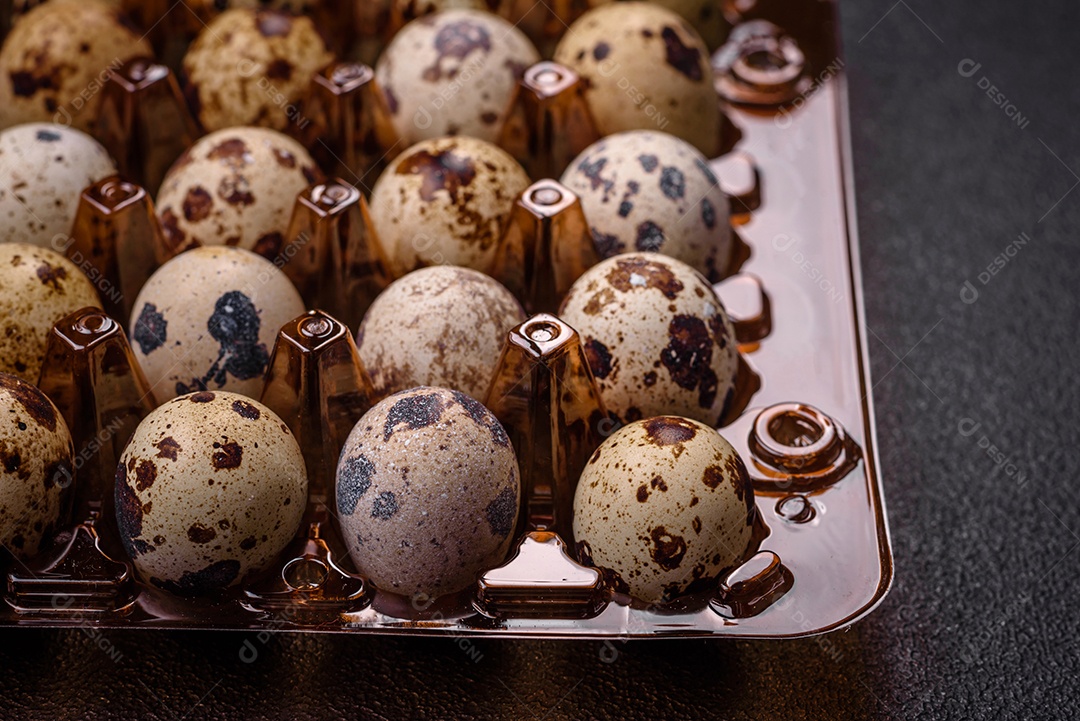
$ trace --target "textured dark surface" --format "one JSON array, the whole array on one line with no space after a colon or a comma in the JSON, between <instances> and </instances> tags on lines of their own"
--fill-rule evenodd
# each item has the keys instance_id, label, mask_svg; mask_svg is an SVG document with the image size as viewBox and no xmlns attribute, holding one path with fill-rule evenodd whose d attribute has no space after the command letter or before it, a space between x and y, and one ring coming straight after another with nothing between
<instances>
[{"instance_id":1,"label":"textured dark surface","mask_svg":"<svg viewBox=\"0 0 1080 721\"><path fill-rule=\"evenodd\" d=\"M263 642L247 634L111 632L102 641L81 632L7 631L0 634L0 715L15 718L323 718L603 718L1077 718L1079 616L1075 597L1080 572L1077 432L1077 227L1080 223L1080 191L1066 195L1080 170L1080 100L1073 71L1080 6L1073 2L1010 3L867 0L842 7L854 126L855 164L881 455L896 563L896 585L879 610L847 633L797 642L674 642L626 644L407 640L286 635ZM1022 129L978 87L982 76L998 87L1029 121ZM1023 232L1031 238L986 285L976 277ZM968 279L980 293L975 303L963 303L959 292ZM982 65L971 78L957 72L965 58ZM245 639L259 652L253 664L240 659ZM979 446L993 444L1009 461L1000 463Z\"/></svg>"}]
</instances>

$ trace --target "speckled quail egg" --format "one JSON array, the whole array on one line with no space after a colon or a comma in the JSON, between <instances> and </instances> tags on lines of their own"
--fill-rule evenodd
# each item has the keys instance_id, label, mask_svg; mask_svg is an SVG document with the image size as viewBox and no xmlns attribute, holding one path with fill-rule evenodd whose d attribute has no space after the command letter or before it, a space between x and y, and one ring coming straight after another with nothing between
<instances>
[{"instance_id":1,"label":"speckled quail egg","mask_svg":"<svg viewBox=\"0 0 1080 721\"><path fill-rule=\"evenodd\" d=\"M591 268L574 283L562 304L560 317L580 333L587 357L605 405L625 423L664 414L677 414L716 426L734 394L738 357L733 327L711 285L701 275L682 262L656 253L630 253L612 257Z\"/></svg>"},{"instance_id":2,"label":"speckled quail egg","mask_svg":"<svg viewBox=\"0 0 1080 721\"><path fill-rule=\"evenodd\" d=\"M460 591L475 581L477 574L500 563L509 548L518 517L521 489L516 456L502 425L482 404L460 392L440 388L420 387L385 398L360 419L346 441L337 470L337 504L341 528L354 563L380 589L404 595L423 594L434 596Z\"/></svg>"},{"instance_id":3,"label":"speckled quail egg","mask_svg":"<svg viewBox=\"0 0 1080 721\"><path fill-rule=\"evenodd\" d=\"M0 205L0 228L3 232L3 240L28 243L44 247L63 242L72 228L81 192L90 185L116 173L116 166L103 146L83 132L52 123L27 123L0 132Z\"/></svg>"},{"instance_id":4,"label":"speckled quail egg","mask_svg":"<svg viewBox=\"0 0 1080 721\"><path fill-rule=\"evenodd\" d=\"M187 251L167 262L150 277L135 300L129 327L134 354L160 402L196 390L227 390L258 398L270 355L281 326L305 311L302 298L287 277L272 263L246 250L224 247L205 247Z\"/></svg>"},{"instance_id":5,"label":"speckled quail egg","mask_svg":"<svg viewBox=\"0 0 1080 721\"><path fill-rule=\"evenodd\" d=\"M662 130L688 141L710 158L718 153L721 135L721 113L713 83L708 51L698 33L675 12L648 2L615 2L592 9L576 21L563 37L555 51L554 59L576 71L584 80L587 101L601 135L636 129Z\"/></svg>"},{"instance_id":6,"label":"speckled quail egg","mask_svg":"<svg viewBox=\"0 0 1080 721\"><path fill-rule=\"evenodd\" d=\"M239 246L274 260L281 251L297 195L309 186L323 181L323 175L303 146L285 135L265 128L237 127L212 133L200 139L174 163L163 181L157 197L156 208L169 247L181 249L198 245L220 245Z\"/></svg>"},{"instance_id":7,"label":"speckled quail egg","mask_svg":"<svg viewBox=\"0 0 1080 721\"><path fill-rule=\"evenodd\" d=\"M480 140L465 136L423 141L407 149L381 174L372 191L371 216L394 276L399 277L424 265L455 264L486 272L490 269L508 216L516 197L529 186L530 180L521 165L502 149Z\"/></svg>"},{"instance_id":8,"label":"speckled quail egg","mask_svg":"<svg viewBox=\"0 0 1080 721\"><path fill-rule=\"evenodd\" d=\"M239 125L256 125L283 130L291 124L304 125L308 122L299 105L315 73L332 60L310 18L293 16L274 10L238 9L227 10L209 23L190 47L182 63L187 78L186 93L204 127L212 131Z\"/></svg>"},{"instance_id":9,"label":"speckled quail egg","mask_svg":"<svg viewBox=\"0 0 1080 721\"><path fill-rule=\"evenodd\" d=\"M524 34L502 18L478 10L446 10L414 20L400 30L379 58L376 68L376 79L385 97L396 131L406 143L448 135L472 136L491 142L496 141L508 114L517 83L527 68L540 60L539 53Z\"/></svg>"},{"instance_id":10,"label":"speckled quail egg","mask_svg":"<svg viewBox=\"0 0 1080 721\"><path fill-rule=\"evenodd\" d=\"M492 278L473 270L452 266L436 266L415 271L393 283L378 296L367 312L356 337L359 354L370 374L376 391L381 396L421 385L440 386L456 389L476 398L485 397L508 330L525 320L523 308L507 289Z\"/></svg>"},{"instance_id":11,"label":"speckled quail egg","mask_svg":"<svg viewBox=\"0 0 1080 721\"><path fill-rule=\"evenodd\" d=\"M152 412L140 424L120 458L115 481L116 514L122 542L139 574L153 585L183 596L223 589L266 567L296 534L305 506L308 483L303 456L294 436L280 418L262 404L234 393L202 391L173 399Z\"/></svg>"},{"instance_id":12,"label":"speckled quail egg","mask_svg":"<svg viewBox=\"0 0 1080 721\"><path fill-rule=\"evenodd\" d=\"M631 131L610 136L595 143L580 154L563 173L562 183L578 194L601 258L633 250L659 252L681 260L702 273L711 282L720 282L727 270L732 249L729 199L719 186L718 179L708 166L706 158L690 144L666 133L651 131Z\"/></svg>"},{"instance_id":13,"label":"speckled quail egg","mask_svg":"<svg viewBox=\"0 0 1080 721\"><path fill-rule=\"evenodd\" d=\"M76 265L54 251L22 243L0 243L0 361L0 372L10 373L36 385L44 358L48 337L54 324L72 312L88 306L101 307L101 302L93 284Z\"/></svg>"},{"instance_id":14,"label":"speckled quail egg","mask_svg":"<svg viewBox=\"0 0 1080 721\"><path fill-rule=\"evenodd\" d=\"M42 541L61 520L64 496L73 479L74 457L73 441L63 418L51 401L36 387L12 374L0 373L0 545L18 557L27 558L36 554Z\"/></svg>"},{"instance_id":15,"label":"speckled quail egg","mask_svg":"<svg viewBox=\"0 0 1080 721\"><path fill-rule=\"evenodd\" d=\"M33 121L53 121L85 130L93 126L100 103L100 90L110 73L132 57L153 55L150 45L123 22L117 9L96 0L52 0L27 13L15 24L0 50L0 128Z\"/></svg>"},{"instance_id":16,"label":"speckled quail egg","mask_svg":"<svg viewBox=\"0 0 1080 721\"><path fill-rule=\"evenodd\" d=\"M734 448L712 428L690 419L673 416L660 416L624 426L602 444L586 464L575 492L573 529L579 558L585 563L617 571L626 585L621 590L645 602L666 602L691 591L706 590L720 572L739 563L751 540L755 513L753 488L744 465Z\"/></svg>"}]
</instances>

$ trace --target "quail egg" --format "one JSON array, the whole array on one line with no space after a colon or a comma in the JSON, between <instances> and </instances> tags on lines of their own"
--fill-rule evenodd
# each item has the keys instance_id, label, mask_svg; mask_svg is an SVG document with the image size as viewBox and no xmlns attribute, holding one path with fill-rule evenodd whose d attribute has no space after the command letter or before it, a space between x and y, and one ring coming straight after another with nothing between
<instances>
[{"instance_id":1,"label":"quail egg","mask_svg":"<svg viewBox=\"0 0 1080 721\"><path fill-rule=\"evenodd\" d=\"M591 268L574 283L561 305L560 317L580 333L588 361L606 407L624 422L666 414L677 414L716 426L734 395L738 356L733 327L711 285L701 275L682 262L656 253L630 253L612 257Z\"/></svg>"},{"instance_id":2,"label":"quail egg","mask_svg":"<svg viewBox=\"0 0 1080 721\"><path fill-rule=\"evenodd\" d=\"M150 45L123 22L117 9L97 0L52 0L30 11L15 24L0 50L0 128L36 121L53 121L85 130L93 126L100 103L100 90L111 72L133 57L153 55Z\"/></svg>"},{"instance_id":3,"label":"quail egg","mask_svg":"<svg viewBox=\"0 0 1080 721\"><path fill-rule=\"evenodd\" d=\"M681 595L709 588L720 572L738 564L751 542L755 511L753 489L744 464L730 444L712 428L688 418L661 416L626 425L604 441L586 464L575 492L573 529L578 555L581 562L617 571L625 585L621 590L647 603L670 601Z\"/></svg>"},{"instance_id":4,"label":"quail egg","mask_svg":"<svg viewBox=\"0 0 1080 721\"><path fill-rule=\"evenodd\" d=\"M262 404L234 393L202 391L173 399L152 412L140 424L120 458L115 481L116 514L122 542L139 574L153 585L182 596L223 589L266 567L296 534L305 507L308 483L302 453L294 436L280 418Z\"/></svg>"},{"instance_id":5,"label":"quail egg","mask_svg":"<svg viewBox=\"0 0 1080 721\"><path fill-rule=\"evenodd\" d=\"M447 135L466 135L495 143L508 115L517 84L526 69L540 60L539 53L523 33L503 19L482 11L461 9L443 11L412 21L398 32L378 60L374 76L382 91L398 134L407 144Z\"/></svg>"},{"instance_id":6,"label":"quail egg","mask_svg":"<svg viewBox=\"0 0 1080 721\"><path fill-rule=\"evenodd\" d=\"M63 418L51 401L36 387L20 378L6 373L0 373L0 545L18 557L27 558L36 554L42 541L61 520L64 496L73 479L74 457L73 441Z\"/></svg>"},{"instance_id":7,"label":"quail egg","mask_svg":"<svg viewBox=\"0 0 1080 721\"><path fill-rule=\"evenodd\" d=\"M78 267L61 255L51 250L21 243L0 243L0 368L0 372L11 373L31 383L37 384L45 354L48 338L54 324L72 312L88 306L101 307L101 302L94 286Z\"/></svg>"},{"instance_id":8,"label":"quail egg","mask_svg":"<svg viewBox=\"0 0 1080 721\"><path fill-rule=\"evenodd\" d=\"M609 136L593 144L573 161L562 176L562 183L578 194L601 258L633 250L659 252L685 262L715 283L724 278L732 250L729 201L703 155L688 143L665 133L653 131L630 131Z\"/></svg>"},{"instance_id":9,"label":"quail egg","mask_svg":"<svg viewBox=\"0 0 1080 721\"><path fill-rule=\"evenodd\" d=\"M315 73L332 60L310 18L293 16L274 10L259 10L236 8L223 13L210 22L190 47L182 63L187 78L186 93L204 128L213 131L239 125L255 125L283 130L292 124L303 127L308 121L303 115L299 105Z\"/></svg>"},{"instance_id":10,"label":"quail egg","mask_svg":"<svg viewBox=\"0 0 1080 721\"><path fill-rule=\"evenodd\" d=\"M297 195L309 186L323 181L323 175L303 146L285 135L265 128L237 127L211 133L198 141L175 162L166 176L158 193L156 208L169 247L180 249L201 245L239 246L273 260L281 253Z\"/></svg>"},{"instance_id":11,"label":"quail egg","mask_svg":"<svg viewBox=\"0 0 1080 721\"><path fill-rule=\"evenodd\" d=\"M578 73L584 80L587 101L601 135L636 129L662 130L685 140L711 158L718 153L721 135L721 113L709 63L709 53L698 33L675 12L648 2L616 2L595 7L577 20L565 34L556 49L554 59Z\"/></svg>"},{"instance_id":12,"label":"quail egg","mask_svg":"<svg viewBox=\"0 0 1080 721\"><path fill-rule=\"evenodd\" d=\"M133 352L160 402L197 390L227 390L258 398L261 392L270 354L282 325L305 311L301 297L287 277L272 263L246 250L224 247L204 247L187 251L167 262L148 279L135 301L129 326Z\"/></svg>"},{"instance_id":13,"label":"quail egg","mask_svg":"<svg viewBox=\"0 0 1080 721\"><path fill-rule=\"evenodd\" d=\"M477 271L453 266L439 266L417 270L396 281L380 294L368 310L357 334L357 345L361 359L369 371L377 394L381 396L421 385L442 386L458 390L477 398L485 397L508 330L525 320L524 311L512 294L495 280Z\"/></svg>"},{"instance_id":14,"label":"quail egg","mask_svg":"<svg viewBox=\"0 0 1080 721\"><path fill-rule=\"evenodd\" d=\"M417 594L437 596L466 589L483 570L499 564L507 552L517 522L521 492L517 458L502 425L481 403L457 391L421 386L383 399L360 419L346 441L339 462L336 487L337 505L342 530L353 562L378 588L407 596Z\"/></svg>"},{"instance_id":15,"label":"quail egg","mask_svg":"<svg viewBox=\"0 0 1080 721\"><path fill-rule=\"evenodd\" d=\"M518 195L528 187L530 180L521 165L502 149L480 140L465 136L423 141L407 149L381 174L372 191L371 216L394 276L398 277L425 265L452 264L489 272L508 216Z\"/></svg>"},{"instance_id":16,"label":"quail egg","mask_svg":"<svg viewBox=\"0 0 1080 721\"><path fill-rule=\"evenodd\" d=\"M65 241L72 228L82 191L93 183L115 174L118 170L104 147L83 132L52 123L29 123L0 131L0 226L5 241L23 242L45 247L55 246Z\"/></svg>"}]
</instances>

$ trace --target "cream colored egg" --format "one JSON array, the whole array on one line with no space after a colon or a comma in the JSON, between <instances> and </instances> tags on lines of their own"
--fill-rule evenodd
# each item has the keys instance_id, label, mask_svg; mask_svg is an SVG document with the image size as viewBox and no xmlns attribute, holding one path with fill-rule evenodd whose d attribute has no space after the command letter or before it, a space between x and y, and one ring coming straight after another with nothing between
<instances>
[{"instance_id":1,"label":"cream colored egg","mask_svg":"<svg viewBox=\"0 0 1080 721\"><path fill-rule=\"evenodd\" d=\"M601 258L635 250L659 252L685 262L714 283L720 281L727 271L732 250L729 200L703 155L690 144L666 133L651 131L630 131L609 136L591 145L572 162L562 176L562 183L578 194Z\"/></svg>"},{"instance_id":2,"label":"cream colored egg","mask_svg":"<svg viewBox=\"0 0 1080 721\"><path fill-rule=\"evenodd\" d=\"M14 374L31 383L37 384L46 349L48 337L55 323L71 313L88 306L101 307L101 302L94 286L81 270L61 255L51 250L21 243L0 243L0 372Z\"/></svg>"},{"instance_id":3,"label":"cream colored egg","mask_svg":"<svg viewBox=\"0 0 1080 721\"><path fill-rule=\"evenodd\" d=\"M62 520L63 496L71 486L74 466L74 450L72 438L63 418L51 401L36 387L16 376L0 372L0 546L20 558L27 558L36 554L41 544Z\"/></svg>"},{"instance_id":4,"label":"cream colored egg","mask_svg":"<svg viewBox=\"0 0 1080 721\"><path fill-rule=\"evenodd\" d=\"M52 0L28 12L15 23L0 52L0 128L36 121L52 121L87 131L94 124L101 101L101 88L111 72L133 57L154 55L149 43L122 21L118 9L97 0Z\"/></svg>"},{"instance_id":5,"label":"cream colored egg","mask_svg":"<svg viewBox=\"0 0 1080 721\"><path fill-rule=\"evenodd\" d=\"M305 507L308 483L302 454L296 439L280 418L262 404L234 393L202 391L176 398L158 408L142 421L120 458L115 483L116 513L121 539L139 575L155 586L182 595L204 593L225 588L266 567L296 534Z\"/></svg>"},{"instance_id":6,"label":"cream colored egg","mask_svg":"<svg viewBox=\"0 0 1080 721\"><path fill-rule=\"evenodd\" d=\"M62 250L72 228L82 191L94 183L116 173L116 166L103 146L83 132L52 123L30 123L10 128L0 133L0 225L4 242L20 242Z\"/></svg>"},{"instance_id":7,"label":"cream colored egg","mask_svg":"<svg viewBox=\"0 0 1080 721\"><path fill-rule=\"evenodd\" d=\"M380 57L376 67L376 79L386 100L396 130L405 143L451 135L469 136L495 143L506 120L517 84L526 69L540 60L539 53L524 34L502 18L477 10L460 9L437 12L409 23L397 33Z\"/></svg>"},{"instance_id":8,"label":"cream colored egg","mask_svg":"<svg viewBox=\"0 0 1080 721\"><path fill-rule=\"evenodd\" d=\"M689 592L709 589L720 572L740 563L751 541L755 512L753 488L744 465L733 447L712 428L692 420L673 416L662 416L626 425L606 440L585 465L575 493L573 529L578 555L582 562L617 571L625 585L622 590L645 602L665 602Z\"/></svg>"},{"instance_id":9,"label":"cream colored egg","mask_svg":"<svg viewBox=\"0 0 1080 721\"><path fill-rule=\"evenodd\" d=\"M341 455L337 475L337 507L342 530L353 562L379 589L405 595L437 596L466 589L483 570L499 565L508 551L517 521L521 494L519 471L514 451L501 424L483 405L463 393L440 388L420 387L386 398L365 414L350 433Z\"/></svg>"},{"instance_id":10,"label":"cream colored egg","mask_svg":"<svg viewBox=\"0 0 1080 721\"><path fill-rule=\"evenodd\" d=\"M285 239L297 195L309 186L323 180L323 175L303 146L285 135L265 128L237 127L212 133L202 138L176 161L167 174L158 193L156 207L166 240L174 248L185 248L201 245L219 245L238 246L274 260L286 252Z\"/></svg>"},{"instance_id":11,"label":"cream colored egg","mask_svg":"<svg viewBox=\"0 0 1080 721\"><path fill-rule=\"evenodd\" d=\"M239 8L226 11L212 20L193 42L183 60L183 68L187 78L187 93L204 127L212 131L240 125L255 125L281 130L291 126L304 127L311 120L304 116L300 104L314 74L333 60L310 19L273 10Z\"/></svg>"},{"instance_id":12,"label":"cream colored egg","mask_svg":"<svg viewBox=\"0 0 1080 721\"><path fill-rule=\"evenodd\" d=\"M379 177L371 195L371 216L395 278L426 265L454 264L486 272L490 270L509 213L516 198L531 183L524 169L504 150L483 141L465 136L423 141L403 151Z\"/></svg>"},{"instance_id":13,"label":"cream colored egg","mask_svg":"<svg viewBox=\"0 0 1080 721\"><path fill-rule=\"evenodd\" d=\"M712 287L701 275L680 261L655 253L628 253L608 259L593 267L574 283L562 304L559 316L578 331L605 405L625 423L659 415L676 414L717 426L734 393L738 356L733 327Z\"/></svg>"},{"instance_id":14,"label":"cream colored egg","mask_svg":"<svg viewBox=\"0 0 1080 721\"><path fill-rule=\"evenodd\" d=\"M721 114L709 61L709 53L701 38L689 23L673 11L647 2L615 2L592 9L576 21L566 32L555 51L554 59L576 71L585 81L587 102L602 135L636 129L661 130L686 140L710 158L718 154L721 134Z\"/></svg>"},{"instance_id":15,"label":"cream colored egg","mask_svg":"<svg viewBox=\"0 0 1080 721\"><path fill-rule=\"evenodd\" d=\"M280 328L306 310L301 297L287 277L270 262L250 252L228 247L201 247L182 253L158 269L143 287L134 304L129 329L133 352L159 402L197 390L226 390L257 398L262 392L264 374Z\"/></svg>"},{"instance_id":16,"label":"cream colored egg","mask_svg":"<svg viewBox=\"0 0 1080 721\"><path fill-rule=\"evenodd\" d=\"M475 398L485 398L508 331L525 320L523 308L507 289L492 278L473 270L452 266L437 266L414 271L392 284L378 296L367 312L357 335L357 345L361 359L369 372L378 395L385 395L421 385L440 386L461 391Z\"/></svg>"}]
</instances>

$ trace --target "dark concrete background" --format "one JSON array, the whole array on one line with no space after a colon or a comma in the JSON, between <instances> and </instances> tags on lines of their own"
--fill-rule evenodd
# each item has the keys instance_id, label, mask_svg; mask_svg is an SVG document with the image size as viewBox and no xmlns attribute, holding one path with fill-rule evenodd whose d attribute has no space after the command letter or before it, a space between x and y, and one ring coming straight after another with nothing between
<instances>
[{"instance_id":1,"label":"dark concrete background","mask_svg":"<svg viewBox=\"0 0 1080 721\"><path fill-rule=\"evenodd\" d=\"M841 8L852 107L859 218L882 462L896 565L895 587L877 612L848 632L821 641L597 643L480 641L464 649L450 641L285 635L260 643L255 663L243 664L238 653L248 634L111 632L101 641L81 632L19 630L0 633L0 715L16 718L319 718L332 716L549 719L578 718L1077 718L1079 621L1076 600L1079 555L1077 361L1080 192L1069 192L1080 180L1080 95L1075 88L1080 6L1073 2L1014 2L851 0ZM994 84L1025 119L1019 126L980 86ZM1017 252L984 285L978 275L1011 246ZM972 304L960 298L966 280L979 292ZM98 643L122 655L114 662ZM1012 246L1022 232L1031 240Z\"/></svg>"}]
</instances>

